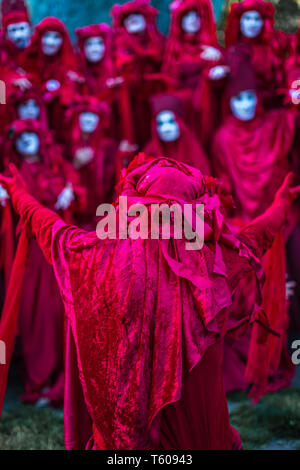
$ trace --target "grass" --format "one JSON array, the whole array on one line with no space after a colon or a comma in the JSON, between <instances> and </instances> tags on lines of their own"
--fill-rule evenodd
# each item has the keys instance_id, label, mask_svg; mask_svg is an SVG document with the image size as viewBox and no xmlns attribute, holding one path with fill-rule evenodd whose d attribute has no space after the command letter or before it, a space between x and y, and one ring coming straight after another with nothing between
<instances>
[{"instance_id":1,"label":"grass","mask_svg":"<svg viewBox=\"0 0 300 470\"><path fill-rule=\"evenodd\" d=\"M8 411L4 411L0 424L0 450L64 450L63 421L62 413L48 409L39 409L29 405L19 404Z\"/></svg>"},{"instance_id":2,"label":"grass","mask_svg":"<svg viewBox=\"0 0 300 470\"><path fill-rule=\"evenodd\" d=\"M236 393L229 396L230 404L234 404L231 414L231 423L240 433L244 448L249 450L266 448L275 444L279 448L294 448L300 451L300 389L287 389L274 394L265 395L257 405L251 405L245 393ZM18 404L4 411L0 426L0 450L60 450L64 448L62 412L45 409L40 409L27 405Z\"/></svg>"},{"instance_id":3,"label":"grass","mask_svg":"<svg viewBox=\"0 0 300 470\"><path fill-rule=\"evenodd\" d=\"M270 443L278 441L279 445L283 447L292 445L295 448L300 448L300 390L296 389L287 389L276 393L267 395L262 398L259 403L255 405L251 405L245 395L239 394L238 399L239 405L231 412L231 423L240 433L242 440L244 449L261 449L267 447ZM230 396L230 401L235 401L235 397Z\"/></svg>"}]
</instances>

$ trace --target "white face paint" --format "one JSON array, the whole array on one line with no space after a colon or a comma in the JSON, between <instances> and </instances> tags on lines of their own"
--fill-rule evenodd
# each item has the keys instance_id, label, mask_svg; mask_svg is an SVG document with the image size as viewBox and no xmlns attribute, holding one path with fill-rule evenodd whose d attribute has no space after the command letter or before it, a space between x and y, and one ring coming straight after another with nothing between
<instances>
[{"instance_id":1,"label":"white face paint","mask_svg":"<svg viewBox=\"0 0 300 470\"><path fill-rule=\"evenodd\" d=\"M96 114L92 112L82 112L79 116L79 123L81 131L85 133L93 133L96 129L98 125L99 121L99 116Z\"/></svg>"},{"instance_id":2,"label":"white face paint","mask_svg":"<svg viewBox=\"0 0 300 470\"><path fill-rule=\"evenodd\" d=\"M25 156L36 156L39 150L39 137L36 133L28 131L25 131L17 138L16 143L16 149L19 154Z\"/></svg>"},{"instance_id":3,"label":"white face paint","mask_svg":"<svg viewBox=\"0 0 300 470\"><path fill-rule=\"evenodd\" d=\"M27 99L29 100L25 101L19 105L18 110L18 115L19 119L39 119L40 113L40 109L35 99Z\"/></svg>"},{"instance_id":4,"label":"white face paint","mask_svg":"<svg viewBox=\"0 0 300 470\"><path fill-rule=\"evenodd\" d=\"M250 121L255 117L257 104L257 97L256 92L252 90L243 91L237 95L231 98L230 103L231 110L234 116L238 119L242 121Z\"/></svg>"},{"instance_id":5,"label":"white face paint","mask_svg":"<svg viewBox=\"0 0 300 470\"><path fill-rule=\"evenodd\" d=\"M87 38L84 44L84 49L85 55L88 61L94 63L100 62L103 58L105 53L105 45L102 37L100 36L96 36L98 37L93 37Z\"/></svg>"},{"instance_id":6,"label":"white face paint","mask_svg":"<svg viewBox=\"0 0 300 470\"><path fill-rule=\"evenodd\" d=\"M157 127L157 131L160 139L164 142L172 142L177 140L180 136L180 128L175 115L172 111L165 110L160 112L156 117Z\"/></svg>"},{"instance_id":7,"label":"white face paint","mask_svg":"<svg viewBox=\"0 0 300 470\"><path fill-rule=\"evenodd\" d=\"M146 29L146 21L143 15L139 13L130 13L124 20L124 25L128 32L132 34L140 33L145 31Z\"/></svg>"},{"instance_id":8,"label":"white face paint","mask_svg":"<svg viewBox=\"0 0 300 470\"><path fill-rule=\"evenodd\" d=\"M57 54L61 47L63 42L63 39L62 34L56 31L47 31L42 37L42 50L45 55L52 56L56 54Z\"/></svg>"},{"instance_id":9,"label":"white face paint","mask_svg":"<svg viewBox=\"0 0 300 470\"><path fill-rule=\"evenodd\" d=\"M248 38L253 38L257 37L261 33L264 23L264 21L262 17L259 12L255 10L250 10L252 11L247 11L242 14L240 21L240 28L242 35Z\"/></svg>"},{"instance_id":10,"label":"white face paint","mask_svg":"<svg viewBox=\"0 0 300 470\"><path fill-rule=\"evenodd\" d=\"M16 23L8 25L7 28L7 38L19 49L24 49L28 46L32 33L32 29L29 23L27 22L19 22L21 23Z\"/></svg>"},{"instance_id":11,"label":"white face paint","mask_svg":"<svg viewBox=\"0 0 300 470\"><path fill-rule=\"evenodd\" d=\"M200 31L201 25L201 20L199 14L195 11L192 10L188 12L182 17L182 20L181 24L183 31L190 34L194 34Z\"/></svg>"}]
</instances>

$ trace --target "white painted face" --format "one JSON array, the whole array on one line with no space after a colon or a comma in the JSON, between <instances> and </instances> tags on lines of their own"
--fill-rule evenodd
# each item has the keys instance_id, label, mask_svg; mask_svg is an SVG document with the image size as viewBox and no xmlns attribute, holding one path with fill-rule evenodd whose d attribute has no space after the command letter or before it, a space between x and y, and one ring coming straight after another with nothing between
<instances>
[{"instance_id":1,"label":"white painted face","mask_svg":"<svg viewBox=\"0 0 300 470\"><path fill-rule=\"evenodd\" d=\"M172 142L178 140L180 136L180 128L175 115L172 111L166 110L159 112L156 118L157 127L157 131L160 139L164 142Z\"/></svg>"},{"instance_id":2,"label":"white painted face","mask_svg":"<svg viewBox=\"0 0 300 470\"><path fill-rule=\"evenodd\" d=\"M143 32L146 30L146 21L143 15L139 13L131 13L126 17L124 21L124 25L128 32L132 34L135 34Z\"/></svg>"},{"instance_id":3,"label":"white painted face","mask_svg":"<svg viewBox=\"0 0 300 470\"><path fill-rule=\"evenodd\" d=\"M246 90L248 91L243 91L237 95L231 98L230 103L231 110L234 116L238 119L242 121L250 121L255 117L257 105L257 95L255 91L251 90Z\"/></svg>"},{"instance_id":4,"label":"white painted face","mask_svg":"<svg viewBox=\"0 0 300 470\"><path fill-rule=\"evenodd\" d=\"M38 120L40 115L40 109L38 104L35 99L27 99L29 100L25 101L19 105L18 110L18 115L19 119L34 119Z\"/></svg>"},{"instance_id":5,"label":"white painted face","mask_svg":"<svg viewBox=\"0 0 300 470\"><path fill-rule=\"evenodd\" d=\"M49 56L53 56L58 53L63 43L63 39L62 34L56 31L48 31L43 35L42 40L42 50L44 54Z\"/></svg>"},{"instance_id":6,"label":"white painted face","mask_svg":"<svg viewBox=\"0 0 300 470\"><path fill-rule=\"evenodd\" d=\"M196 11L190 10L192 11L187 12L182 18L181 26L182 26L183 31L190 34L194 34L200 31L201 27L201 19L199 15Z\"/></svg>"},{"instance_id":7,"label":"white painted face","mask_svg":"<svg viewBox=\"0 0 300 470\"><path fill-rule=\"evenodd\" d=\"M242 35L248 38L256 38L261 33L264 23L264 21L262 17L259 12L255 10L250 10L252 11L247 11L242 14L240 21L240 28Z\"/></svg>"},{"instance_id":8,"label":"white painted face","mask_svg":"<svg viewBox=\"0 0 300 470\"><path fill-rule=\"evenodd\" d=\"M25 131L17 138L16 143L16 149L19 154L25 156L34 156L38 154L40 142L39 141L39 137L36 133L27 131Z\"/></svg>"},{"instance_id":9,"label":"white painted face","mask_svg":"<svg viewBox=\"0 0 300 470\"><path fill-rule=\"evenodd\" d=\"M19 49L24 49L28 46L32 33L32 29L29 23L27 22L21 22L17 23L11 24L7 26L7 38Z\"/></svg>"},{"instance_id":10,"label":"white painted face","mask_svg":"<svg viewBox=\"0 0 300 470\"><path fill-rule=\"evenodd\" d=\"M98 37L93 37L87 38L84 44L84 50L86 58L89 62L94 63L100 62L103 58L105 53L105 45L102 37L100 36L96 36Z\"/></svg>"},{"instance_id":11,"label":"white painted face","mask_svg":"<svg viewBox=\"0 0 300 470\"><path fill-rule=\"evenodd\" d=\"M79 116L79 123L81 131L85 133L93 133L96 129L99 123L99 117L96 113L90 112L82 112Z\"/></svg>"}]
</instances>

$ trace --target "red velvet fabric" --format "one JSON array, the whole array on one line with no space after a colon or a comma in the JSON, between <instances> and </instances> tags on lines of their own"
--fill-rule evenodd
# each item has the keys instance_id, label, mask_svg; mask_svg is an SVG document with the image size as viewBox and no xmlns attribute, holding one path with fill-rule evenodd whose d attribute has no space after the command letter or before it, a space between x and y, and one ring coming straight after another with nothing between
<instances>
[{"instance_id":1,"label":"red velvet fabric","mask_svg":"<svg viewBox=\"0 0 300 470\"><path fill-rule=\"evenodd\" d=\"M238 288L243 277L252 273L255 277L259 263L256 257L264 254L284 220L287 202L280 200L262 217L242 231L236 238L225 227L212 180L203 178L200 171L168 159L146 160L141 157L131 165L122 182L122 194L132 202L176 201L180 204L187 202L206 202L205 245L200 252L187 252L182 240L140 240L122 239L101 241L94 235L65 224L54 214L40 205L21 188L13 194L13 203L27 229L34 234L47 259L52 262L66 308L67 322L71 329L73 345L76 349L77 361L84 398L94 426L97 442L104 444L107 449L142 449L157 448L160 435L160 413L166 406L186 399L182 388L188 381L189 374L199 366L203 380L203 399L199 421L208 416L207 425L201 424L202 445L211 449L233 447L233 434L228 422L225 396L222 391L222 380L219 373L221 359L219 353L220 341L228 327L236 329L240 326L230 321L228 308L231 304L231 297ZM216 373L207 383L217 382L220 388L216 391L217 403L211 401L212 396L206 388L206 374ZM250 316L243 319L245 323L255 319L258 309L259 289ZM209 411L213 408L222 410L217 427L213 422L214 418ZM212 429L221 434L212 436ZM184 442L179 442L179 448L183 448ZM192 392L187 384L186 393ZM208 443L206 434L212 437Z\"/></svg>"}]
</instances>

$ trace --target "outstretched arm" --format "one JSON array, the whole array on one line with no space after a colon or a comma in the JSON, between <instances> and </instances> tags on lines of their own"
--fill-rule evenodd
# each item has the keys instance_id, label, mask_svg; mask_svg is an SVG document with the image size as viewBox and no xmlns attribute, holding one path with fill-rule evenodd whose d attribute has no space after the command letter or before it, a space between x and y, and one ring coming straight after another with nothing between
<instances>
[{"instance_id":1,"label":"outstretched arm","mask_svg":"<svg viewBox=\"0 0 300 470\"><path fill-rule=\"evenodd\" d=\"M51 247L52 233L53 225L61 218L54 212L44 207L34 198L27 192L25 183L14 165L10 165L10 170L13 177L6 177L0 174L0 182L7 190L10 195L14 209L20 215L22 223L28 234L33 235L37 240L47 260L51 263Z\"/></svg>"},{"instance_id":2,"label":"outstretched arm","mask_svg":"<svg viewBox=\"0 0 300 470\"><path fill-rule=\"evenodd\" d=\"M293 174L289 173L285 179L281 187L277 192L273 203L267 211L249 224L240 231L237 236L254 250L255 253L260 259L272 245L276 235L282 227L286 219L288 211L290 207L300 193L300 186L292 187Z\"/></svg>"}]
</instances>

